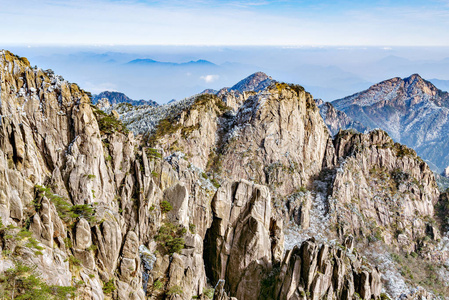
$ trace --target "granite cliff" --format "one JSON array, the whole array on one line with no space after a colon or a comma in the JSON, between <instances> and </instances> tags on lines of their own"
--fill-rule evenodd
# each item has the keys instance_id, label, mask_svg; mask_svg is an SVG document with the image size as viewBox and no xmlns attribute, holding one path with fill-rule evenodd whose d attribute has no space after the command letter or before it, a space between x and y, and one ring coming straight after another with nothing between
<instances>
[{"instance_id":1,"label":"granite cliff","mask_svg":"<svg viewBox=\"0 0 449 300\"><path fill-rule=\"evenodd\" d=\"M159 107L135 107L119 104L103 111L92 104L88 93L50 72L32 68L26 59L2 50L0 57L1 94L0 117L0 244L0 284L4 297L11 298L14 293L5 277L22 264L35 268L43 281L54 286L48 293L54 295L56 287L72 287L76 299L336 299L426 298L449 297L446 284L449 240L445 234L447 194L440 195L432 172L413 150L394 142L385 132L378 130L363 134L347 131L331 136L311 95L300 86L271 81L259 90L223 90L216 95L204 94ZM409 261L433 266L431 282L413 280L416 271L404 269ZM71 291L58 289L60 299L68 298ZM250 86L259 86L256 78ZM16 292L28 292L26 286Z\"/></svg>"}]
</instances>

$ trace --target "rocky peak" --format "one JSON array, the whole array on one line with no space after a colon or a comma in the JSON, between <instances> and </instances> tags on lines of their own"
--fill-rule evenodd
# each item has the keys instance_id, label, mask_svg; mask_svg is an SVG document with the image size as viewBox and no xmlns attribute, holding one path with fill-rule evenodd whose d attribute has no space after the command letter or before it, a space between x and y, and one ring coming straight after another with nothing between
<instances>
[{"instance_id":1,"label":"rocky peak","mask_svg":"<svg viewBox=\"0 0 449 300\"><path fill-rule=\"evenodd\" d=\"M368 89L359 93L347 97L340 100L336 100L332 102L337 109L342 110L352 105L356 105L362 107L371 106L377 103L381 103L377 106L388 103L397 107L400 106L406 106L408 107L416 105L424 101L430 101L436 105L448 107L449 101L449 93L438 90L431 82L424 80L419 74L414 74L406 78L402 79L398 77L381 82L372 86Z\"/></svg>"},{"instance_id":2,"label":"rocky peak","mask_svg":"<svg viewBox=\"0 0 449 300\"><path fill-rule=\"evenodd\" d=\"M230 91L234 90L244 93L242 92L249 91L259 91L265 88L270 85L273 81L273 79L269 76L262 72L257 72L253 74L240 81L229 89Z\"/></svg>"},{"instance_id":3,"label":"rocky peak","mask_svg":"<svg viewBox=\"0 0 449 300\"><path fill-rule=\"evenodd\" d=\"M403 143L417 151L420 156L432 163L433 169L439 173L449 164L448 145L446 141L449 137L449 94L439 90L431 83L415 74L403 79L395 78L376 84L364 91L342 99L333 101L332 105L338 110L342 111L351 119L360 123L369 128L380 128L386 131L397 142Z\"/></svg>"}]
</instances>

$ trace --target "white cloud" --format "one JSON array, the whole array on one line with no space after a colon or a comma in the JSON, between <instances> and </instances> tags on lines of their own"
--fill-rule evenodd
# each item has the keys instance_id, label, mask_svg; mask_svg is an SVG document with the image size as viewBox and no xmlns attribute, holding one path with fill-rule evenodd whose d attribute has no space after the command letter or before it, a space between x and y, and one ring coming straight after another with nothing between
<instances>
[{"instance_id":1,"label":"white cloud","mask_svg":"<svg viewBox=\"0 0 449 300\"><path fill-rule=\"evenodd\" d=\"M116 84L108 82L105 82L97 84L87 81L85 82L81 82L82 88L91 92L95 94L97 94L104 91L117 91L117 87Z\"/></svg>"},{"instance_id":2,"label":"white cloud","mask_svg":"<svg viewBox=\"0 0 449 300\"><path fill-rule=\"evenodd\" d=\"M306 45L310 46L329 45L347 46L352 45L442 45L449 46L449 11L443 3L440 10L434 7L385 7L368 10L347 10L342 12L324 13L318 8L271 12L267 10L258 10L256 4L265 4L271 1L236 0L225 6L219 6L214 0L210 6L204 0L195 0L196 5L176 5L179 1L172 1L166 5L148 5L135 0L125 0L109 2L104 0L48 0L42 1L30 0L12 1L0 0L0 28L8 28L2 35L2 44L20 44L33 45L40 44L91 45L280 45Z\"/></svg>"},{"instance_id":3,"label":"white cloud","mask_svg":"<svg viewBox=\"0 0 449 300\"><path fill-rule=\"evenodd\" d=\"M219 79L219 75L204 75L199 78L203 80L207 83L211 83Z\"/></svg>"}]
</instances>

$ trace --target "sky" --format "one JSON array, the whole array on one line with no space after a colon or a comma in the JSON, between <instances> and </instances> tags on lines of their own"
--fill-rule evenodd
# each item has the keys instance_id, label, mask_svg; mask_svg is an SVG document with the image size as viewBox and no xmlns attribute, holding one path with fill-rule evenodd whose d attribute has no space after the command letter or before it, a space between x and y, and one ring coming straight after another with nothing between
<instances>
[{"instance_id":1,"label":"sky","mask_svg":"<svg viewBox=\"0 0 449 300\"><path fill-rule=\"evenodd\" d=\"M184 0L78 0L74 1L62 0L0 0L0 28L3 28L0 43L3 47L10 45L63 45L67 46L82 45L249 45L332 46L449 46L449 0L406 1L402 0L391 1L385 0L330 0L326 1L254 0L209 1L199 0L190 1Z\"/></svg>"}]
</instances>

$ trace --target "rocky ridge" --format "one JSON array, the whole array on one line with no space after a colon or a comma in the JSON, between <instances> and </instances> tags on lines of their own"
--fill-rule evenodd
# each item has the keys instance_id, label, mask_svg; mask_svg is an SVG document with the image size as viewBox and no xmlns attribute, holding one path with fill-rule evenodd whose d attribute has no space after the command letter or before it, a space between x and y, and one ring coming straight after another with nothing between
<instances>
[{"instance_id":1,"label":"rocky ridge","mask_svg":"<svg viewBox=\"0 0 449 300\"><path fill-rule=\"evenodd\" d=\"M370 263L376 262L363 257L373 245L389 245L410 255L414 253L438 266L447 261L447 241L434 221L433 204L442 202L432 173L411 149L395 143L382 131L360 134L347 131L331 138L311 95L299 86L273 82L259 91L224 91L220 94L195 96L160 108L141 107L117 109L118 114L136 135L128 131L115 115L106 113L91 105L88 94L59 77L31 67L27 61L3 50L0 59L1 90L0 179L1 250L0 273L11 267L19 260L34 265L48 283L76 287L78 299L190 299L195 298L236 299L316 299L321 297L379 299L383 292L395 298L410 290L386 290L389 278ZM26 244L18 238L21 232L31 232ZM31 235L41 249L37 253ZM317 232L319 240L308 239ZM415 286L409 280L405 286Z\"/></svg>"},{"instance_id":2,"label":"rocky ridge","mask_svg":"<svg viewBox=\"0 0 449 300\"><path fill-rule=\"evenodd\" d=\"M416 150L421 157L430 163L434 170L440 173L449 165L448 147L449 119L449 94L438 89L431 83L415 74L404 79L394 78L377 84L364 91L345 98L333 101L332 105L338 110L343 112L351 119L360 123L369 128L380 128L384 130L397 142L402 143Z\"/></svg>"},{"instance_id":3,"label":"rocky ridge","mask_svg":"<svg viewBox=\"0 0 449 300\"><path fill-rule=\"evenodd\" d=\"M97 104L100 100L105 99L107 99L111 106L112 105L113 105L121 103L127 103L133 105L143 105L156 106L160 105L156 102L152 100L135 100L131 99L123 93L111 91L104 91L97 95L93 95L91 100L93 104Z\"/></svg>"}]
</instances>

